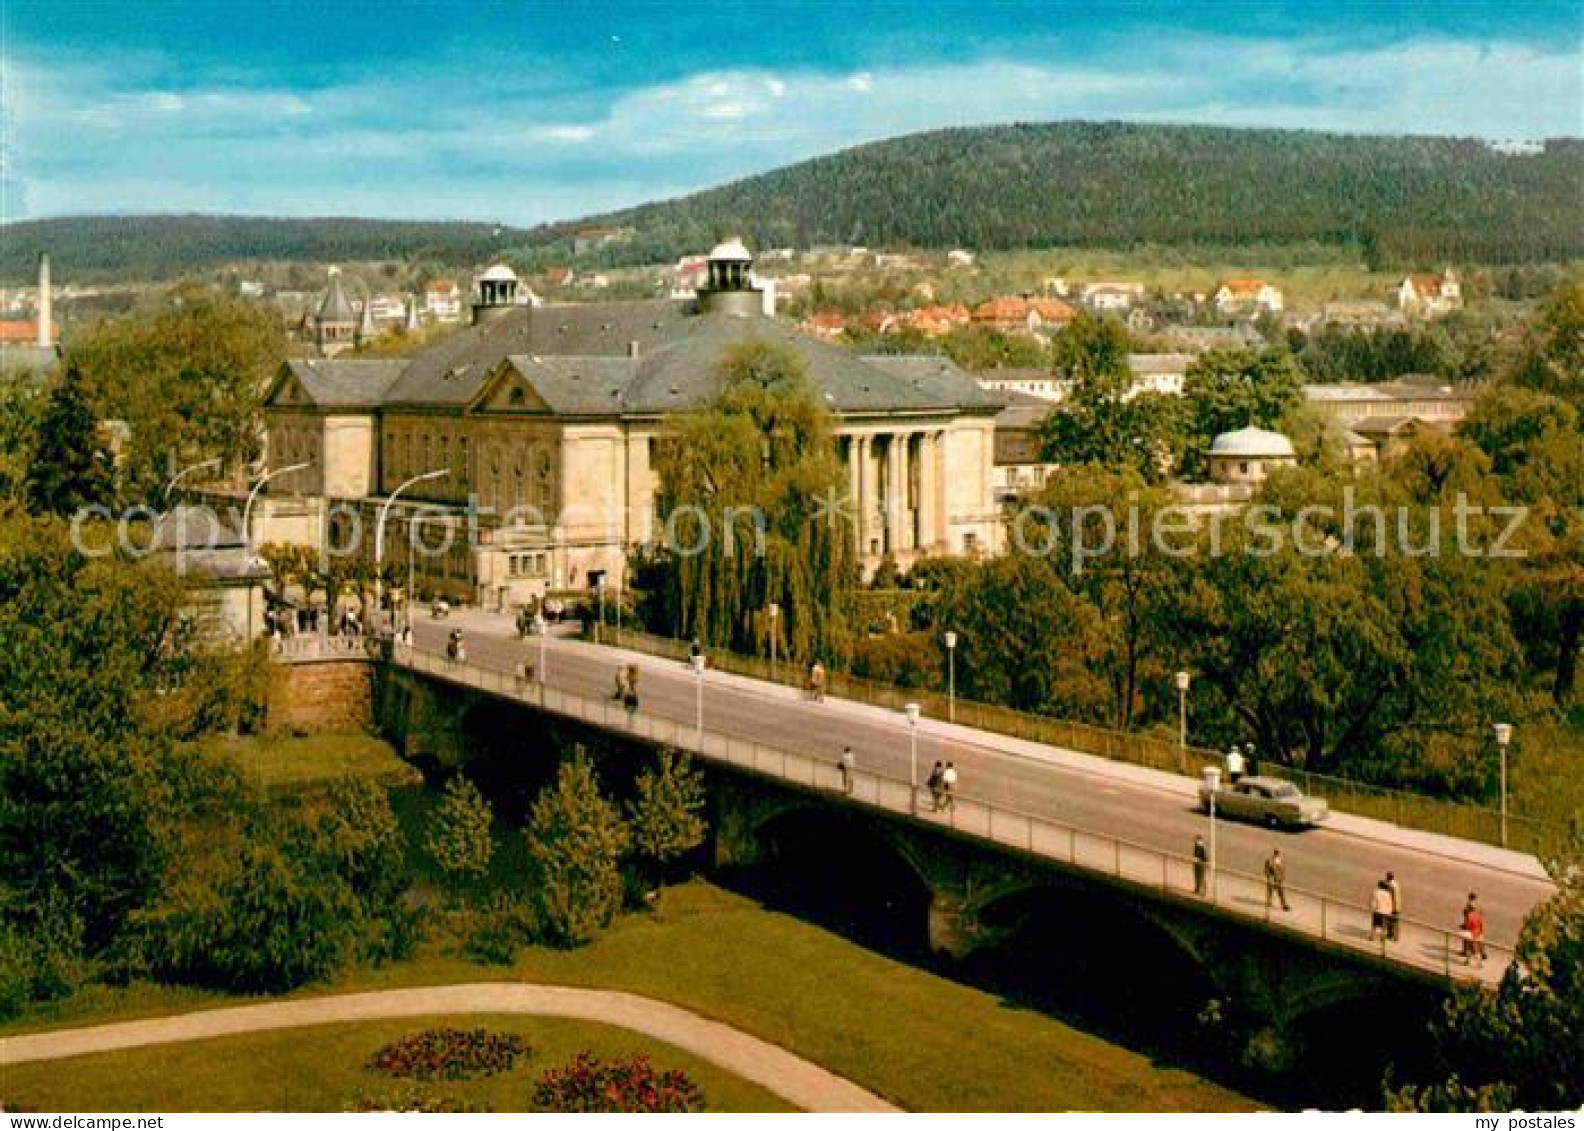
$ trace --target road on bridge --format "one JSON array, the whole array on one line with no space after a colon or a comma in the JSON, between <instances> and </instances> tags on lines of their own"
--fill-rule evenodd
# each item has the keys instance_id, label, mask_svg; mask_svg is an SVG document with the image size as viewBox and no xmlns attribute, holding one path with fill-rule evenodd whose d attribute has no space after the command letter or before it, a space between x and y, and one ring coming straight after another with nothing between
<instances>
[{"instance_id":1,"label":"road on bridge","mask_svg":"<svg viewBox=\"0 0 1584 1131\"><path fill-rule=\"evenodd\" d=\"M1369 834L1322 827L1291 834L1218 820L1218 863L1221 868L1258 876L1271 849L1279 847L1288 863L1287 885L1357 906L1367 905L1373 887L1390 869L1401 883L1406 918L1456 930L1466 896L1476 891L1486 919L1486 942L1497 948L1513 946L1525 915L1554 890L1530 861L1527 875L1518 854L1351 817L1347 823ZM925 718L918 724L918 764L921 778L937 760L956 762L960 791L978 800L1127 840L1166 853L1188 856L1195 834L1209 832L1188 779ZM705 676L704 709L707 730L809 755L834 765L845 746L852 746L859 768L906 781L910 771L908 723L900 713L836 698L813 703L791 688L710 670ZM549 687L594 698L611 696L619 664L638 663L644 713L691 725L696 711L696 676L684 663L558 636L520 638L508 615L458 609L448 620L426 619L414 623L415 643L422 650L439 652L451 628L462 628L469 663L509 674L523 661L538 668L542 646L546 663L537 673Z\"/></svg>"}]
</instances>

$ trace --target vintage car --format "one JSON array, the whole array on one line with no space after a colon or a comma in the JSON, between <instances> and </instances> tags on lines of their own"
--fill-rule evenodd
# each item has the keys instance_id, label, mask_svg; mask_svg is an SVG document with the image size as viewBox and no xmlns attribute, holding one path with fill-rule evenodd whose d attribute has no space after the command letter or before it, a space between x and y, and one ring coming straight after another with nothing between
<instances>
[{"instance_id":1,"label":"vintage car","mask_svg":"<svg viewBox=\"0 0 1584 1131\"><path fill-rule=\"evenodd\" d=\"M1236 784L1224 785L1215 791L1215 808L1218 816L1266 824L1272 827L1304 828L1325 821L1330 813L1325 799L1306 796L1290 782L1267 776L1242 777ZM1207 786L1201 785L1199 791L1201 809L1208 813L1210 808L1210 792Z\"/></svg>"}]
</instances>

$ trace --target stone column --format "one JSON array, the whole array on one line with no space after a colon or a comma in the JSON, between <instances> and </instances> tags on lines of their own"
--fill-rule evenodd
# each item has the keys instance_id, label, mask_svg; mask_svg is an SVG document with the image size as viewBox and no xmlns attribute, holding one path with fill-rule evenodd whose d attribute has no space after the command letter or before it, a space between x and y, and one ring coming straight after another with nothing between
<instances>
[{"instance_id":1,"label":"stone column","mask_svg":"<svg viewBox=\"0 0 1584 1131\"><path fill-rule=\"evenodd\" d=\"M888 440L887 451L886 513L887 547L893 554L900 552L903 544L903 522L906 506L905 460L906 435L901 433L893 433Z\"/></svg>"},{"instance_id":2,"label":"stone column","mask_svg":"<svg viewBox=\"0 0 1584 1131\"><path fill-rule=\"evenodd\" d=\"M859 454L859 437L849 435L846 439L846 451L845 455L848 483L848 494L852 509L851 514L854 544L860 554L862 550L861 513L861 478Z\"/></svg>"},{"instance_id":3,"label":"stone column","mask_svg":"<svg viewBox=\"0 0 1584 1131\"><path fill-rule=\"evenodd\" d=\"M860 487L858 502L859 512L859 555L861 560L869 555L871 541L874 536L874 525L876 498L876 466L873 449L874 437L866 435L857 438Z\"/></svg>"},{"instance_id":4,"label":"stone column","mask_svg":"<svg viewBox=\"0 0 1584 1131\"><path fill-rule=\"evenodd\" d=\"M935 525L935 471L936 433L927 432L920 435L918 457L918 482L919 492L916 506L917 532L917 544L920 551L928 552L938 540Z\"/></svg>"}]
</instances>

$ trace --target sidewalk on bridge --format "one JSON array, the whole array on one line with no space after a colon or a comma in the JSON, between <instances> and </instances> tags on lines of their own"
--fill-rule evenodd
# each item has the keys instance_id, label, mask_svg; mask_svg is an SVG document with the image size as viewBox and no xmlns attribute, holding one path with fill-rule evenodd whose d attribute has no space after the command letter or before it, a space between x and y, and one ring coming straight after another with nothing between
<instances>
[{"instance_id":1,"label":"sidewalk on bridge","mask_svg":"<svg viewBox=\"0 0 1584 1131\"><path fill-rule=\"evenodd\" d=\"M944 741L1011 754L1078 772L1176 794L1192 801L1197 797L1198 779L1005 735L983 731L923 715L919 722L920 732ZM1345 835L1425 853L1542 882L1550 880L1539 860L1529 854L1333 810L1325 828ZM706 681L789 703L806 703L800 689L710 668ZM905 725L897 713L881 707L828 696L818 709L841 712L872 723L893 723L901 731ZM562 631L551 634L558 645L592 650L600 648L647 667L671 665L675 662L646 653L591 643ZM508 616L471 610L468 620L515 635L515 628Z\"/></svg>"}]
</instances>

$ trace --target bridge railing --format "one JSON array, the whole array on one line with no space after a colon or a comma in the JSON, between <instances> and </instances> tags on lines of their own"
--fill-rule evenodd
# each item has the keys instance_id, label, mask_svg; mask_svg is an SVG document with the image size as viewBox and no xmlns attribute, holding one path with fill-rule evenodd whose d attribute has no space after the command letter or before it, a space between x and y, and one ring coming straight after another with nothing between
<instances>
[{"instance_id":1,"label":"bridge railing","mask_svg":"<svg viewBox=\"0 0 1584 1131\"><path fill-rule=\"evenodd\" d=\"M1128 886L1215 908L1226 914L1453 979L1495 983L1512 959L1512 949L1484 940L1475 945L1454 927L1399 916L1394 937L1376 927L1369 906L1288 884L1278 891L1263 876L1211 864L1198 869L1194 860L1104 832L1055 820L960 791L944 804L906 780L861 767L845 773L837 762L699 727L697 720L679 720L641 709L629 710L613 698L596 698L561 690L509 673L408 646L396 646L392 658L400 666L643 740L688 751L704 758L1025 853L1052 862L1107 876Z\"/></svg>"},{"instance_id":2,"label":"bridge railing","mask_svg":"<svg viewBox=\"0 0 1584 1131\"><path fill-rule=\"evenodd\" d=\"M827 675L827 695L895 710L916 701L927 716L985 731L1174 773L1193 773L1202 765L1224 765L1224 752L1190 746L1183 750L1174 740L1035 714L957 696L954 700L936 689L899 687L833 671ZM1430 832L1495 845L1501 844L1502 819L1499 810L1281 765L1277 773L1311 795L1324 797L1335 809ZM1565 825L1509 813L1509 845L1544 857L1569 843L1573 834ZM799 666L783 661L774 665L764 658L719 650L708 653L711 666L730 673L800 687L804 677ZM644 653L686 661L690 642L624 628L618 632L607 624L601 641Z\"/></svg>"}]
</instances>

